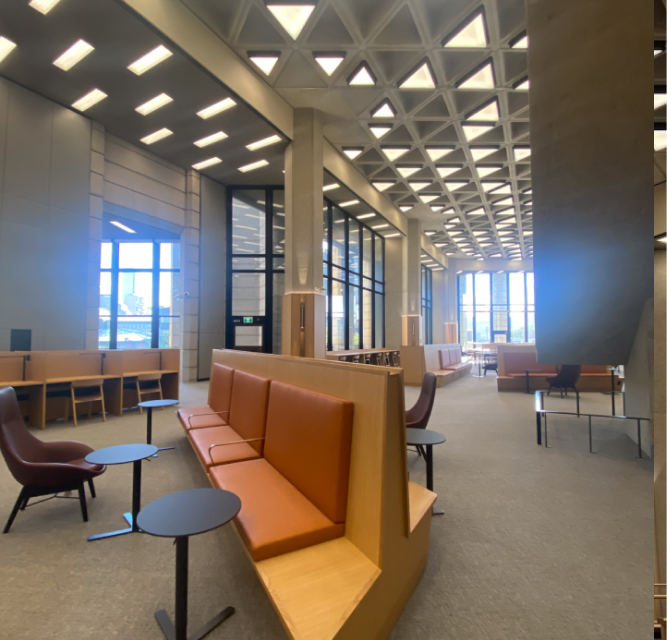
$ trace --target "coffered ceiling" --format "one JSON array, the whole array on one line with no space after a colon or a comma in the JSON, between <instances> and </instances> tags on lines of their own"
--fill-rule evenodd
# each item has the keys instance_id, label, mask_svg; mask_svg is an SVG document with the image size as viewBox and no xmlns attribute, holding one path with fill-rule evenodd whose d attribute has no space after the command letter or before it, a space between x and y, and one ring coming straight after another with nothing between
<instances>
[{"instance_id":1,"label":"coffered ceiling","mask_svg":"<svg viewBox=\"0 0 667 640\"><path fill-rule=\"evenodd\" d=\"M425 230L436 231L430 239L447 253L485 258L532 257L532 242L529 119L525 30L524 0L323 0L301 3L301 9L294 13L280 9L280 0L225 0L181 0L293 107L315 107L325 114L324 132L327 139L350 158L359 171L409 216L421 218Z\"/></svg>"}]
</instances>

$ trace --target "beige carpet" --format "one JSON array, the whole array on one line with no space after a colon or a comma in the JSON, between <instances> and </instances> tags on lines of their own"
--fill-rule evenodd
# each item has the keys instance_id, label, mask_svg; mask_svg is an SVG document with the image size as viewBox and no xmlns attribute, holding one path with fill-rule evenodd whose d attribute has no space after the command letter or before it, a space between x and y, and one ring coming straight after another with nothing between
<instances>
[{"instance_id":1,"label":"beige carpet","mask_svg":"<svg viewBox=\"0 0 667 640\"><path fill-rule=\"evenodd\" d=\"M650 459L635 460L636 446L614 426L594 424L596 456L588 454L587 422L557 417L549 422L549 449L536 446L532 396L516 393L497 394L495 378L479 379L468 377L438 391L430 427L447 435L447 442L435 449L435 484L446 515L433 520L429 563L423 578L392 634L391 640L515 640L538 637L542 640L631 639L649 637L652 615L650 592L653 561L652 466ZM89 543L86 536L125 527L122 512L129 511L131 500L131 465L113 467L97 480L98 498L89 502L90 522L82 523L77 501L53 500L20 512L9 535L0 535L0 638L11 640L113 638L158 640L163 637L152 615L157 608L173 611L174 549L170 540L137 534ZM236 614L208 636L212 639L256 640L286 637L250 566L229 527L190 540L190 609L191 631L226 605L236 606ZM176 448L143 465L143 504L171 491L208 485L171 409L155 412L154 443ZM76 439L97 447L145 440L145 417L134 411L122 417L82 419L77 429L70 424L53 424L37 435L47 440ZM0 467L0 517L3 524L20 490L2 463ZM206 395L206 383L182 386L182 406L201 404ZM608 413L609 397L589 393L582 399L582 410ZM409 453L411 476L417 483L426 481L422 460ZM552 399L548 407L574 407L573 399ZM416 398L419 390L406 389L408 407Z\"/></svg>"}]
</instances>

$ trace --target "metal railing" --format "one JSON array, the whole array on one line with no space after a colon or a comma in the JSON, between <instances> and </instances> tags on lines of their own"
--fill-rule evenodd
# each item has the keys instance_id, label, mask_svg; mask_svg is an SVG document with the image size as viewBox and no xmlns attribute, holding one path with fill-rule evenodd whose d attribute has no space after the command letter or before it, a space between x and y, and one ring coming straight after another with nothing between
<instances>
[{"instance_id":1,"label":"metal railing","mask_svg":"<svg viewBox=\"0 0 667 640\"><path fill-rule=\"evenodd\" d=\"M567 415L579 417L588 417L589 452L594 454L592 443L592 418L599 418L617 420L629 420L637 422L638 458L642 458L641 437L641 421L650 421L650 418L581 413L579 403L579 392L576 396L577 408L576 412L546 410L544 407L544 390L535 391L535 404L536 418L537 440L538 445L542 445L542 422L544 422L544 433L545 447L549 449L548 442L547 417L549 414L560 415Z\"/></svg>"}]
</instances>

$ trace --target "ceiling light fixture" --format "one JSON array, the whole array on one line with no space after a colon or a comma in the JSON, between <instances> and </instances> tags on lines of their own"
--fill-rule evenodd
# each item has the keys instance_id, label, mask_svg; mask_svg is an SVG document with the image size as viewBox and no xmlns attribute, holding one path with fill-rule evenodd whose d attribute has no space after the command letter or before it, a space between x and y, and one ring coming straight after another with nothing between
<instances>
[{"instance_id":1,"label":"ceiling light fixture","mask_svg":"<svg viewBox=\"0 0 667 640\"><path fill-rule=\"evenodd\" d=\"M391 238L398 237L402 234L398 233L394 233L390 234L387 234L382 237L386 238Z\"/></svg>"},{"instance_id":2,"label":"ceiling light fixture","mask_svg":"<svg viewBox=\"0 0 667 640\"><path fill-rule=\"evenodd\" d=\"M435 234L437 232L435 231L426 231L423 233L427 236L431 236Z\"/></svg>"},{"instance_id":3,"label":"ceiling light fixture","mask_svg":"<svg viewBox=\"0 0 667 640\"><path fill-rule=\"evenodd\" d=\"M32 0L28 5L37 10L41 13L45 15L61 0Z\"/></svg>"},{"instance_id":4,"label":"ceiling light fixture","mask_svg":"<svg viewBox=\"0 0 667 640\"><path fill-rule=\"evenodd\" d=\"M447 182L446 180L445 185L449 191L455 191L468 184L468 182L466 181L451 181Z\"/></svg>"},{"instance_id":5,"label":"ceiling light fixture","mask_svg":"<svg viewBox=\"0 0 667 640\"><path fill-rule=\"evenodd\" d=\"M347 81L348 85L353 86L371 86L376 84L377 79L366 62L362 62L353 72L348 78Z\"/></svg>"},{"instance_id":6,"label":"ceiling light fixture","mask_svg":"<svg viewBox=\"0 0 667 640\"><path fill-rule=\"evenodd\" d=\"M390 225L387 223L383 223L385 224L381 224L372 226L372 229L379 229L388 228Z\"/></svg>"},{"instance_id":7,"label":"ceiling light fixture","mask_svg":"<svg viewBox=\"0 0 667 640\"><path fill-rule=\"evenodd\" d=\"M465 123L461 125L462 127L467 141L471 141L487 133L496 127L495 125L473 124L467 124Z\"/></svg>"},{"instance_id":8,"label":"ceiling light fixture","mask_svg":"<svg viewBox=\"0 0 667 640\"><path fill-rule=\"evenodd\" d=\"M665 122L661 123L654 123L654 151L661 151L665 149L667 145L667 132L665 129Z\"/></svg>"},{"instance_id":9,"label":"ceiling light fixture","mask_svg":"<svg viewBox=\"0 0 667 640\"><path fill-rule=\"evenodd\" d=\"M372 184L377 190L381 192L384 191L395 184L395 182L391 181L379 181L377 182L372 182Z\"/></svg>"},{"instance_id":10,"label":"ceiling light fixture","mask_svg":"<svg viewBox=\"0 0 667 640\"><path fill-rule=\"evenodd\" d=\"M448 154L454 150L453 146L449 147L439 146L427 146L426 151L430 159L434 162L438 160Z\"/></svg>"},{"instance_id":11,"label":"ceiling light fixture","mask_svg":"<svg viewBox=\"0 0 667 640\"><path fill-rule=\"evenodd\" d=\"M514 201L512 197L508 197L510 198L504 198L500 200L491 203L495 206L500 206L510 204L514 204ZM490 194L493 195L495 194ZM502 216L502 211L501 214Z\"/></svg>"},{"instance_id":12,"label":"ceiling light fixture","mask_svg":"<svg viewBox=\"0 0 667 640\"><path fill-rule=\"evenodd\" d=\"M470 113L465 119L470 120L489 122L496 122L500 117L498 102L495 97L492 101L484 105L478 109Z\"/></svg>"},{"instance_id":13,"label":"ceiling light fixture","mask_svg":"<svg viewBox=\"0 0 667 640\"><path fill-rule=\"evenodd\" d=\"M83 112L107 97L107 94L98 89L93 89L93 90L81 98L71 105L76 110ZM0 60L1 58L1 51L0 53Z\"/></svg>"},{"instance_id":14,"label":"ceiling light fixture","mask_svg":"<svg viewBox=\"0 0 667 640\"><path fill-rule=\"evenodd\" d=\"M160 45L127 67L128 69L137 75L141 75L158 64L171 56L172 52L162 45Z\"/></svg>"},{"instance_id":15,"label":"ceiling light fixture","mask_svg":"<svg viewBox=\"0 0 667 640\"><path fill-rule=\"evenodd\" d=\"M396 166L396 169L402 177L406 178L422 169L422 166Z\"/></svg>"},{"instance_id":16,"label":"ceiling light fixture","mask_svg":"<svg viewBox=\"0 0 667 640\"><path fill-rule=\"evenodd\" d=\"M391 103L388 99L385 99L376 107L371 111L371 118L391 118L396 116L396 111Z\"/></svg>"},{"instance_id":17,"label":"ceiling light fixture","mask_svg":"<svg viewBox=\"0 0 667 640\"><path fill-rule=\"evenodd\" d=\"M328 185L323 186L323 190L324 192L332 190L339 188L340 185L337 183L333 183Z\"/></svg>"},{"instance_id":18,"label":"ceiling light fixture","mask_svg":"<svg viewBox=\"0 0 667 640\"><path fill-rule=\"evenodd\" d=\"M485 177L491 174L496 172L502 168L502 165L493 165L483 166L475 166L476 171L481 178Z\"/></svg>"},{"instance_id":19,"label":"ceiling light fixture","mask_svg":"<svg viewBox=\"0 0 667 640\"><path fill-rule=\"evenodd\" d=\"M232 107L236 105L236 102L230 98L226 98L196 113L201 119L207 119Z\"/></svg>"},{"instance_id":20,"label":"ceiling light fixture","mask_svg":"<svg viewBox=\"0 0 667 640\"><path fill-rule=\"evenodd\" d=\"M278 61L280 57L280 51L264 51L260 52L256 51L254 52L248 52L248 58L267 76L269 76Z\"/></svg>"},{"instance_id":21,"label":"ceiling light fixture","mask_svg":"<svg viewBox=\"0 0 667 640\"><path fill-rule=\"evenodd\" d=\"M149 145L169 136L172 135L173 132L167 128L163 128L141 139L144 144Z\"/></svg>"},{"instance_id":22,"label":"ceiling light fixture","mask_svg":"<svg viewBox=\"0 0 667 640\"><path fill-rule=\"evenodd\" d=\"M398 84L399 89L416 89L420 90L425 89L434 89L435 87L434 75L428 59L422 61L401 80Z\"/></svg>"},{"instance_id":23,"label":"ceiling light fixture","mask_svg":"<svg viewBox=\"0 0 667 640\"><path fill-rule=\"evenodd\" d=\"M436 170L441 178L444 178L458 171L464 167L461 165L454 165L450 166L436 166Z\"/></svg>"},{"instance_id":24,"label":"ceiling light fixture","mask_svg":"<svg viewBox=\"0 0 667 640\"><path fill-rule=\"evenodd\" d=\"M513 90L525 91L529 90L530 86L529 79L526 77L521 80L513 86Z\"/></svg>"},{"instance_id":25,"label":"ceiling light fixture","mask_svg":"<svg viewBox=\"0 0 667 640\"><path fill-rule=\"evenodd\" d=\"M425 204L429 204L428 203L433 201L440 197L442 197L438 194L424 194L418 196L421 201Z\"/></svg>"},{"instance_id":26,"label":"ceiling light fixture","mask_svg":"<svg viewBox=\"0 0 667 640\"><path fill-rule=\"evenodd\" d=\"M252 171L257 169L268 165L269 163L267 160L263 159L238 168L238 170L245 173L246 172Z\"/></svg>"},{"instance_id":27,"label":"ceiling light fixture","mask_svg":"<svg viewBox=\"0 0 667 640\"><path fill-rule=\"evenodd\" d=\"M482 207L465 212L467 214L465 215L473 216L486 215L486 210ZM484 233L488 233L486 232L474 232L475 234Z\"/></svg>"},{"instance_id":28,"label":"ceiling light fixture","mask_svg":"<svg viewBox=\"0 0 667 640\"><path fill-rule=\"evenodd\" d=\"M80 61L91 52L95 49L84 40L80 39L52 63L62 70L67 71Z\"/></svg>"},{"instance_id":29,"label":"ceiling light fixture","mask_svg":"<svg viewBox=\"0 0 667 640\"><path fill-rule=\"evenodd\" d=\"M441 211L444 207L444 205L433 205L432 207L431 205L431 210L435 213L437 213Z\"/></svg>"},{"instance_id":30,"label":"ceiling light fixture","mask_svg":"<svg viewBox=\"0 0 667 640\"><path fill-rule=\"evenodd\" d=\"M388 133L392 129L392 125L381 125L369 124L369 128L374 135L376 139L379 139Z\"/></svg>"},{"instance_id":31,"label":"ceiling light fixture","mask_svg":"<svg viewBox=\"0 0 667 640\"><path fill-rule=\"evenodd\" d=\"M667 96L666 89L665 85L656 85L654 88L654 111L661 107L667 105Z\"/></svg>"},{"instance_id":32,"label":"ceiling light fixture","mask_svg":"<svg viewBox=\"0 0 667 640\"><path fill-rule=\"evenodd\" d=\"M481 182L483 190L483 191L487 192L495 189L498 187L502 186L504 183L500 181L483 181Z\"/></svg>"},{"instance_id":33,"label":"ceiling light fixture","mask_svg":"<svg viewBox=\"0 0 667 640\"><path fill-rule=\"evenodd\" d=\"M192 165L193 168L197 170L201 170L208 167L221 163L223 161L217 157L213 157L208 159Z\"/></svg>"},{"instance_id":34,"label":"ceiling light fixture","mask_svg":"<svg viewBox=\"0 0 667 640\"><path fill-rule=\"evenodd\" d=\"M225 139L228 137L226 133L220 131L194 142L194 146L195 145L201 148L220 141Z\"/></svg>"},{"instance_id":35,"label":"ceiling light fixture","mask_svg":"<svg viewBox=\"0 0 667 640\"><path fill-rule=\"evenodd\" d=\"M267 4L267 8L273 15L280 24L294 40L296 40L309 18L315 8L315 4L293 4L289 3L281 4L273 2Z\"/></svg>"},{"instance_id":36,"label":"ceiling light fixture","mask_svg":"<svg viewBox=\"0 0 667 640\"><path fill-rule=\"evenodd\" d=\"M329 53L323 52L314 52L313 55L316 61L324 71L327 76L331 76L343 61L345 57L344 53L334 52Z\"/></svg>"},{"instance_id":37,"label":"ceiling light fixture","mask_svg":"<svg viewBox=\"0 0 667 640\"><path fill-rule=\"evenodd\" d=\"M491 89L495 88L495 81L493 63L489 61L484 63L481 67L475 70L470 74L462 79L456 86L457 89Z\"/></svg>"},{"instance_id":38,"label":"ceiling light fixture","mask_svg":"<svg viewBox=\"0 0 667 640\"><path fill-rule=\"evenodd\" d=\"M392 162L404 155L411 150L409 146L404 147L381 147L382 151L388 159Z\"/></svg>"},{"instance_id":39,"label":"ceiling light fixture","mask_svg":"<svg viewBox=\"0 0 667 640\"><path fill-rule=\"evenodd\" d=\"M530 156L531 154L531 148L528 146L514 146L513 151L515 162L518 162Z\"/></svg>"},{"instance_id":40,"label":"ceiling light fixture","mask_svg":"<svg viewBox=\"0 0 667 640\"><path fill-rule=\"evenodd\" d=\"M150 100L136 108L135 110L142 115L147 115L152 112L166 105L173 101L171 97L164 93L163 93Z\"/></svg>"},{"instance_id":41,"label":"ceiling light fixture","mask_svg":"<svg viewBox=\"0 0 667 640\"><path fill-rule=\"evenodd\" d=\"M351 206L358 204L359 204L359 200L355 199L356 200L347 201L339 204L338 206L342 207Z\"/></svg>"},{"instance_id":42,"label":"ceiling light fixture","mask_svg":"<svg viewBox=\"0 0 667 640\"><path fill-rule=\"evenodd\" d=\"M433 183L430 181L410 181L408 183L411 188L416 191L419 191L431 185Z\"/></svg>"},{"instance_id":43,"label":"ceiling light fixture","mask_svg":"<svg viewBox=\"0 0 667 640\"><path fill-rule=\"evenodd\" d=\"M360 215L356 216L358 220L359 219L367 219L373 217L377 214L373 213L367 213Z\"/></svg>"},{"instance_id":44,"label":"ceiling light fixture","mask_svg":"<svg viewBox=\"0 0 667 640\"><path fill-rule=\"evenodd\" d=\"M246 148L251 151L254 151L267 146L280 142L283 139L277 135L273 135L263 139L250 144L246 145Z\"/></svg>"},{"instance_id":45,"label":"ceiling light fixture","mask_svg":"<svg viewBox=\"0 0 667 640\"><path fill-rule=\"evenodd\" d=\"M453 34L449 36L442 42L442 46L446 48L485 48L488 44L483 10L473 15L473 17L457 27Z\"/></svg>"},{"instance_id":46,"label":"ceiling light fixture","mask_svg":"<svg viewBox=\"0 0 667 640\"><path fill-rule=\"evenodd\" d=\"M115 226L120 229L128 233L132 233L132 234L136 233L136 231L132 229L118 221L113 220L115 221L110 221L110 224Z\"/></svg>"},{"instance_id":47,"label":"ceiling light fixture","mask_svg":"<svg viewBox=\"0 0 667 640\"><path fill-rule=\"evenodd\" d=\"M414 208L413 205L403 205L398 208L403 212L405 212L409 211Z\"/></svg>"},{"instance_id":48,"label":"ceiling light fixture","mask_svg":"<svg viewBox=\"0 0 667 640\"><path fill-rule=\"evenodd\" d=\"M0 63L16 46L16 44L3 36L0 36Z\"/></svg>"},{"instance_id":49,"label":"ceiling light fixture","mask_svg":"<svg viewBox=\"0 0 667 640\"><path fill-rule=\"evenodd\" d=\"M363 147L343 147L342 150L345 155L352 160L359 156L363 151Z\"/></svg>"},{"instance_id":50,"label":"ceiling light fixture","mask_svg":"<svg viewBox=\"0 0 667 640\"><path fill-rule=\"evenodd\" d=\"M528 49L529 40L527 35L525 31L514 38L514 39L510 40L509 44L510 48L517 49Z\"/></svg>"},{"instance_id":51,"label":"ceiling light fixture","mask_svg":"<svg viewBox=\"0 0 667 640\"><path fill-rule=\"evenodd\" d=\"M498 151L500 147L470 147L469 149L472 157L474 161L478 161Z\"/></svg>"}]
</instances>

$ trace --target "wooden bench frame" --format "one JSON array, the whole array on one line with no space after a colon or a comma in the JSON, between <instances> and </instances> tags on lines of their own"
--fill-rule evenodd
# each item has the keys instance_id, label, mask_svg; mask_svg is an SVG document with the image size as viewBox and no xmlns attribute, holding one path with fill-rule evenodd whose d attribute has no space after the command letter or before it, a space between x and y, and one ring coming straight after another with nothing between
<instances>
[{"instance_id":1,"label":"wooden bench frame","mask_svg":"<svg viewBox=\"0 0 667 640\"><path fill-rule=\"evenodd\" d=\"M437 386L442 387L468 374L472 367L471 363L463 362L455 369L441 369L439 353L440 349L449 349L461 346L456 344L433 344L420 346L401 346L400 358L404 371L405 385L421 387L425 372L433 372L437 378Z\"/></svg>"}]
</instances>

